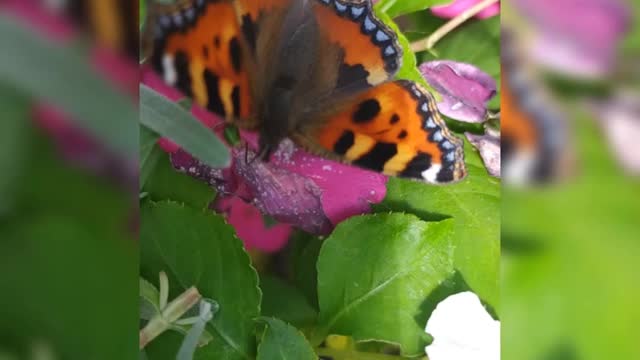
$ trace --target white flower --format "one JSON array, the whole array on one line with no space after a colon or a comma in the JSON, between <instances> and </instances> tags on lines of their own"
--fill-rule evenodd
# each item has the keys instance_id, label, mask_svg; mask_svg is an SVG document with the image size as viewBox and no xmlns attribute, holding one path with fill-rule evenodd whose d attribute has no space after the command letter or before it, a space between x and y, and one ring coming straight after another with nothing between
<instances>
[{"instance_id":1,"label":"white flower","mask_svg":"<svg viewBox=\"0 0 640 360\"><path fill-rule=\"evenodd\" d=\"M438 304L427 324L426 331L433 336L434 342L425 348L430 360L500 360L500 322L493 319L482 305L478 297L473 292L465 292L450 296Z\"/></svg>"}]
</instances>

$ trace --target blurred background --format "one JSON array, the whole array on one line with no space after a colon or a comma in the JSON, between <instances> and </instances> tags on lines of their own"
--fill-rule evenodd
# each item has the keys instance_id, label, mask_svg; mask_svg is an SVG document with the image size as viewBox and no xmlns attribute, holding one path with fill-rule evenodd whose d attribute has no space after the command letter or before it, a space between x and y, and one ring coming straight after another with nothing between
<instances>
[{"instance_id":1,"label":"blurred background","mask_svg":"<svg viewBox=\"0 0 640 360\"><path fill-rule=\"evenodd\" d=\"M504 176L502 211L502 358L507 359L640 359L637 325L640 320L638 268L640 257L640 186L639 182L640 168L640 29L637 22L640 6L637 1L591 0L511 0L503 2L502 19L503 30L502 53L503 92L501 110L502 134L502 168Z\"/></svg>"},{"instance_id":2,"label":"blurred background","mask_svg":"<svg viewBox=\"0 0 640 360\"><path fill-rule=\"evenodd\" d=\"M0 0L0 117L0 359L137 359L138 294L137 283L137 143L137 1L72 1Z\"/></svg>"}]
</instances>

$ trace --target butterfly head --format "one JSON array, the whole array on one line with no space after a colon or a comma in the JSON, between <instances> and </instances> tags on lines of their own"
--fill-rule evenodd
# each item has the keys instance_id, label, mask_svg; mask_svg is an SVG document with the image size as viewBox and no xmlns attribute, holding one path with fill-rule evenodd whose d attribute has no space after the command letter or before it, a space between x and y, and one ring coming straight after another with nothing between
<instances>
[{"instance_id":1,"label":"butterfly head","mask_svg":"<svg viewBox=\"0 0 640 360\"><path fill-rule=\"evenodd\" d=\"M261 125L259 128L259 138L260 155L263 160L268 160L271 154L284 139L288 137L295 127L295 123L292 108L292 104L294 97L295 78L287 75L281 75L276 77L262 103L257 106L256 118Z\"/></svg>"}]
</instances>

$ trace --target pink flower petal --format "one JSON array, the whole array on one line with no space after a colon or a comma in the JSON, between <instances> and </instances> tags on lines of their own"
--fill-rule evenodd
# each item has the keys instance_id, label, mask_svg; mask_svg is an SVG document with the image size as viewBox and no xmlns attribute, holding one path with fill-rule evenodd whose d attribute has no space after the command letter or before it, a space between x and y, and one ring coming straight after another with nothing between
<instances>
[{"instance_id":1,"label":"pink flower petal","mask_svg":"<svg viewBox=\"0 0 640 360\"><path fill-rule=\"evenodd\" d=\"M483 0L456 0L451 3L446 5L442 5L431 7L431 10L433 14L439 17L446 18L453 18L457 16L478 3ZM500 13L500 3L498 2L479 12L475 17L480 19L484 19L492 17Z\"/></svg>"},{"instance_id":2,"label":"pink flower petal","mask_svg":"<svg viewBox=\"0 0 640 360\"><path fill-rule=\"evenodd\" d=\"M73 25L60 16L55 15L42 6L38 1L30 0L5 0L0 3L0 11L17 18L23 21L41 34L51 40L62 42L67 42L76 36L77 32Z\"/></svg>"},{"instance_id":3,"label":"pink flower petal","mask_svg":"<svg viewBox=\"0 0 640 360\"><path fill-rule=\"evenodd\" d=\"M284 224L279 224L269 227L265 226L262 214L256 207L249 204L237 197L226 197L217 201L215 206L216 210L226 214L228 223L234 227L238 236L243 242L248 250L257 249L269 253L276 252L282 249L286 244L291 234L291 226Z\"/></svg>"},{"instance_id":4,"label":"pink flower petal","mask_svg":"<svg viewBox=\"0 0 640 360\"><path fill-rule=\"evenodd\" d=\"M308 232L316 234L326 234L330 232L333 226L323 211L321 201L321 190L314 182L307 178L279 167L272 163L266 163L253 158L257 155L250 150L235 148L232 151L232 166L227 169L213 169L206 166L182 151L172 154L172 162L176 168L190 175L203 180L216 187L219 193L240 198L256 207L263 213L271 216L278 221L296 226Z\"/></svg>"},{"instance_id":5,"label":"pink flower petal","mask_svg":"<svg viewBox=\"0 0 640 360\"><path fill-rule=\"evenodd\" d=\"M622 1L614 0L540 0L536 1L526 0L515 0L514 4L515 8L525 20L529 22L532 30L530 34L533 45L528 48L528 54L534 61L556 71L569 75L592 78L597 78L605 75L614 68L617 46L629 29L631 21L629 5Z\"/></svg>"},{"instance_id":6,"label":"pink flower petal","mask_svg":"<svg viewBox=\"0 0 640 360\"><path fill-rule=\"evenodd\" d=\"M429 84L443 96L438 105L439 111L445 115L457 120L468 122L477 123L485 121L487 103L496 93L496 82L492 77L472 65L453 61L444 60L427 62L419 66L420 71Z\"/></svg>"},{"instance_id":7,"label":"pink flower petal","mask_svg":"<svg viewBox=\"0 0 640 360\"><path fill-rule=\"evenodd\" d=\"M489 174L499 178L501 173L501 160L500 135L498 131L487 130L486 135L477 135L469 133L465 133L465 135L471 144L479 151L484 164Z\"/></svg>"}]
</instances>

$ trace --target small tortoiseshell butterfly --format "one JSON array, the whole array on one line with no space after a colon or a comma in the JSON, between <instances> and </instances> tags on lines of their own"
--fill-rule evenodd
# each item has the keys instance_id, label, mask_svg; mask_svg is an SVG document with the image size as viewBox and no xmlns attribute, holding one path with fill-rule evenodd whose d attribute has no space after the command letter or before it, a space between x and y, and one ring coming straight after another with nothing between
<instances>
[{"instance_id":1,"label":"small tortoiseshell butterfly","mask_svg":"<svg viewBox=\"0 0 640 360\"><path fill-rule=\"evenodd\" d=\"M290 138L310 152L389 175L418 179L431 183L444 183L459 180L465 176L462 141L451 133L438 113L433 96L418 84L408 80L392 80L401 65L402 51L395 33L375 16L370 0L196 0L180 2L170 7L156 7L152 12L148 30L152 33L151 64L167 83L176 87L204 107L242 128L259 132L260 158L267 160L283 139Z\"/></svg>"},{"instance_id":2,"label":"small tortoiseshell butterfly","mask_svg":"<svg viewBox=\"0 0 640 360\"><path fill-rule=\"evenodd\" d=\"M91 34L93 41L98 44L115 50L137 60L139 56L139 6L138 1L124 0L67 0L51 6L60 6L56 11L68 16L73 22Z\"/></svg>"},{"instance_id":3,"label":"small tortoiseshell butterfly","mask_svg":"<svg viewBox=\"0 0 640 360\"><path fill-rule=\"evenodd\" d=\"M540 87L532 70L520 55L523 51L515 47L513 34L503 30L502 38L501 101L501 149L502 175L506 182L512 184L539 184L551 182L566 177L573 167L571 150L569 150L568 131L564 118L546 93Z\"/></svg>"}]
</instances>

